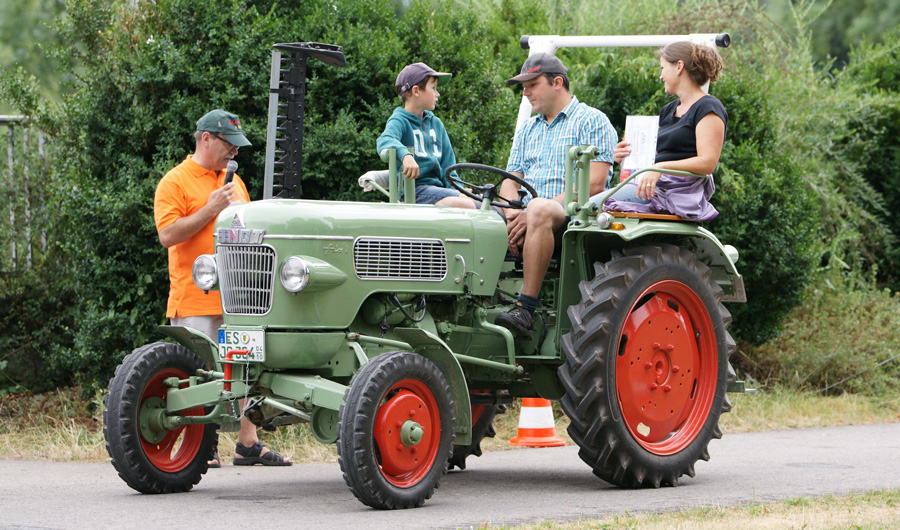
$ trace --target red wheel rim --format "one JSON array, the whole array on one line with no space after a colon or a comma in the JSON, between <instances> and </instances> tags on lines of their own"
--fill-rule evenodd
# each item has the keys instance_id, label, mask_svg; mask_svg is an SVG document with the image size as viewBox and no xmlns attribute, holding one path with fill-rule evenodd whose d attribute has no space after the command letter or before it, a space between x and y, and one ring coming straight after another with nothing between
<instances>
[{"instance_id":1,"label":"red wheel rim","mask_svg":"<svg viewBox=\"0 0 900 530\"><path fill-rule=\"evenodd\" d=\"M624 325L616 353L616 385L618 402L625 422L633 437L647 450L658 455L674 454L688 446L702 431L715 397L718 369L718 353L714 325L703 302L691 288L680 282L669 280L653 284L636 299L644 303L632 307Z\"/></svg>"},{"instance_id":2,"label":"red wheel rim","mask_svg":"<svg viewBox=\"0 0 900 530\"><path fill-rule=\"evenodd\" d=\"M422 480L434 464L439 449L441 434L441 419L436 399L430 389L420 381L412 379L404 379L393 385L386 395L387 397L376 413L374 436L380 457L379 463L382 474L392 484L399 487L410 487ZM421 427L423 433L418 443L410 444L404 443L402 431L407 422L413 422Z\"/></svg>"},{"instance_id":3,"label":"red wheel rim","mask_svg":"<svg viewBox=\"0 0 900 530\"><path fill-rule=\"evenodd\" d=\"M195 458L201 446L205 429L205 425L187 425L167 432L162 440L157 443L153 443L141 437L141 444L144 452L152 464L159 469L166 472L177 472L187 467ZM141 405L149 398L157 397L165 401L168 389L164 383L165 378L174 377L185 380L188 376L183 371L169 368L161 371L154 375L144 390L140 400ZM196 416L203 415L203 407L196 407L180 412L185 416Z\"/></svg>"}]
</instances>

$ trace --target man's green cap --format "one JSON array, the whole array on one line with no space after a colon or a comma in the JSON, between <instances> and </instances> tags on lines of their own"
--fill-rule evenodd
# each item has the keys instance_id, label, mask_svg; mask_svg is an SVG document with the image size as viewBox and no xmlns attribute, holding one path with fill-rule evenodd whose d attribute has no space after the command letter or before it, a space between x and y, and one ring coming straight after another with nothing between
<instances>
[{"instance_id":1,"label":"man's green cap","mask_svg":"<svg viewBox=\"0 0 900 530\"><path fill-rule=\"evenodd\" d=\"M243 134L238 116L220 109L216 109L208 113L198 120L197 125L197 130L221 134L229 142L238 147L248 146L252 145Z\"/></svg>"}]
</instances>

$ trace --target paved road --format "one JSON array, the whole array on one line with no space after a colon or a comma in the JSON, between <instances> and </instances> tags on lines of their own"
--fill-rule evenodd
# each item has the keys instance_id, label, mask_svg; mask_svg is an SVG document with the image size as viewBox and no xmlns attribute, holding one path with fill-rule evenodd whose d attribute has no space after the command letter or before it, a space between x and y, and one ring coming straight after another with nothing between
<instances>
[{"instance_id":1,"label":"paved road","mask_svg":"<svg viewBox=\"0 0 900 530\"><path fill-rule=\"evenodd\" d=\"M370 510L355 500L345 485L336 464L297 464L289 468L239 468L228 466L210 471L192 492L174 495L140 495L125 486L109 464L72 464L0 460L0 529L118 529L203 528L224 524L263 529L377 529L476 528L484 522L512 524L541 519L564 520L643 511L667 511L696 506L724 506L796 497L900 487L900 423L894 424L781 431L730 435L711 444L711 462L698 462L696 478L683 478L680 487L654 490L618 490L596 478L578 458L576 446L495 452L470 460L469 470L447 474L435 496L421 509L389 512Z\"/></svg>"}]
</instances>

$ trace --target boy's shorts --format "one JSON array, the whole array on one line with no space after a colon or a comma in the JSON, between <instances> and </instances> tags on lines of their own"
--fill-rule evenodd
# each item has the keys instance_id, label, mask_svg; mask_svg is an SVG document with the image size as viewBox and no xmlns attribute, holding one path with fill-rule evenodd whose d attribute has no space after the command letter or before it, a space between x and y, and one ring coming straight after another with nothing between
<instances>
[{"instance_id":1,"label":"boy's shorts","mask_svg":"<svg viewBox=\"0 0 900 530\"><path fill-rule=\"evenodd\" d=\"M430 185L420 185L415 187L416 199L416 204L435 204L441 200L448 197L456 197L461 194L456 190L451 188L446 188Z\"/></svg>"}]
</instances>

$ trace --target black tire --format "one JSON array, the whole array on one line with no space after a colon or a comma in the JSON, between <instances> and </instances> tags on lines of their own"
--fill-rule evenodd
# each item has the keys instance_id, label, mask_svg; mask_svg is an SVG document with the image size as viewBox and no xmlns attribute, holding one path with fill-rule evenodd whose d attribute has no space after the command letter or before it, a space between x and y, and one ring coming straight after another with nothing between
<instances>
[{"instance_id":1,"label":"black tire","mask_svg":"<svg viewBox=\"0 0 900 530\"><path fill-rule=\"evenodd\" d=\"M455 417L450 389L442 374L432 361L413 352L395 351L383 354L370 360L352 380L340 410L337 445L340 466L346 483L361 502L375 509L401 509L421 506L434 492L447 468L454 437ZM416 442L403 441L401 433L416 425L421 428L421 440Z\"/></svg>"},{"instance_id":2,"label":"black tire","mask_svg":"<svg viewBox=\"0 0 900 530\"><path fill-rule=\"evenodd\" d=\"M106 409L103 414L106 448L119 475L130 487L142 493L172 493L189 491L208 470L208 460L212 455L218 439L217 426L213 424L184 426L172 431L155 430L146 423L141 425L141 410L156 409L165 407L166 389L163 380L170 377L187 378L203 367L203 363L195 353L180 345L168 343L153 343L134 350L118 367L109 385L109 392L105 399ZM203 407L198 407L180 412L184 416L203 416Z\"/></svg>"},{"instance_id":3,"label":"black tire","mask_svg":"<svg viewBox=\"0 0 900 530\"><path fill-rule=\"evenodd\" d=\"M449 463L449 470L456 468L462 470L466 470L466 458L472 455L479 457L482 455L482 450L480 445L482 440L487 437L493 438L496 434L493 424L493 420L496 415L505 412L506 408L504 405L477 405L471 407L471 412L473 421L472 428L472 443L465 445L454 445L452 454Z\"/></svg>"},{"instance_id":4,"label":"black tire","mask_svg":"<svg viewBox=\"0 0 900 530\"><path fill-rule=\"evenodd\" d=\"M726 396L727 383L735 377L728 359L737 347L727 331L731 316L721 303L722 290L712 279L710 270L690 251L668 244L627 248L620 254L616 252L608 263L595 263L595 278L580 283L582 301L567 310L573 329L561 338L565 361L558 372L565 391L560 405L571 421L568 432L580 448L579 455L601 479L622 487L675 486L682 475L694 476L694 466L698 459L709 460L708 442L723 435L717 423L721 414L731 408Z\"/></svg>"}]
</instances>

